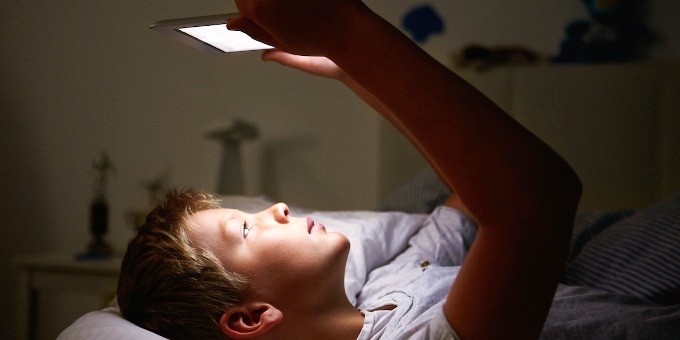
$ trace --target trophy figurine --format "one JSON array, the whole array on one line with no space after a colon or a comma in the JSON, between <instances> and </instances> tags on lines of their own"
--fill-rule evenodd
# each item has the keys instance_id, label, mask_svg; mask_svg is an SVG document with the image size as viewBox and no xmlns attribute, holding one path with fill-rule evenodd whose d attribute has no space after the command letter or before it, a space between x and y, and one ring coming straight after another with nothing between
<instances>
[{"instance_id":1,"label":"trophy figurine","mask_svg":"<svg viewBox=\"0 0 680 340\"><path fill-rule=\"evenodd\" d=\"M95 181L93 186L94 194L94 199L90 207L90 231L94 238L88 246L87 257L92 258L98 258L111 256L112 251L111 246L103 239L108 229L108 205L106 197L107 176L108 172L112 170L112 165L108 156L104 151L100 155L93 160L93 167L96 171Z\"/></svg>"}]
</instances>

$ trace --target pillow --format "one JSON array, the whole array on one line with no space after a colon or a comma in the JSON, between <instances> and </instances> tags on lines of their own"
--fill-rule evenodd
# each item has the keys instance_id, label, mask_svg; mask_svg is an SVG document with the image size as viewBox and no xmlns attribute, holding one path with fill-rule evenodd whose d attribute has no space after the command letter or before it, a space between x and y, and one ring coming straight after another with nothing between
<instances>
[{"instance_id":1,"label":"pillow","mask_svg":"<svg viewBox=\"0 0 680 340\"><path fill-rule=\"evenodd\" d=\"M567 264L563 278L563 282L570 285L580 285L598 288L605 291L642 298L665 306L680 304L680 191L667 199L648 208L634 211L622 211L596 218L588 233L584 227L578 227L570 259Z\"/></svg>"},{"instance_id":2,"label":"pillow","mask_svg":"<svg viewBox=\"0 0 680 340\"><path fill-rule=\"evenodd\" d=\"M617 222L633 214L636 210L630 209L614 211L587 211L578 213L575 220L573 233L572 235L569 259L571 261L577 257L585 245L607 228Z\"/></svg>"},{"instance_id":3,"label":"pillow","mask_svg":"<svg viewBox=\"0 0 680 340\"><path fill-rule=\"evenodd\" d=\"M409 213L429 214L438 206L444 203L448 198L451 193L445 184L441 181L432 168L428 166L419 172L413 179L397 188L390 193L386 199L377 206L376 210L381 211L399 211Z\"/></svg>"},{"instance_id":4,"label":"pillow","mask_svg":"<svg viewBox=\"0 0 680 340\"><path fill-rule=\"evenodd\" d=\"M163 340L164 338L156 334L135 325L122 317L117 307L109 307L105 309L88 313L79 318L67 328L58 335L57 340L86 340L109 339L128 339L151 340Z\"/></svg>"}]
</instances>

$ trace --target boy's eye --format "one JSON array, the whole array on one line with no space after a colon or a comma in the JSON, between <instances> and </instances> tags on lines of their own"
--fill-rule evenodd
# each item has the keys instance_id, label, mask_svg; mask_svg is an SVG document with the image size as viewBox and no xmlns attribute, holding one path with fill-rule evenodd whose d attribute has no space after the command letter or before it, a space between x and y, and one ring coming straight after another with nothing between
<instances>
[{"instance_id":1,"label":"boy's eye","mask_svg":"<svg viewBox=\"0 0 680 340\"><path fill-rule=\"evenodd\" d=\"M242 233L244 238L246 237L250 230L247 225L245 221L244 221L242 225Z\"/></svg>"}]
</instances>

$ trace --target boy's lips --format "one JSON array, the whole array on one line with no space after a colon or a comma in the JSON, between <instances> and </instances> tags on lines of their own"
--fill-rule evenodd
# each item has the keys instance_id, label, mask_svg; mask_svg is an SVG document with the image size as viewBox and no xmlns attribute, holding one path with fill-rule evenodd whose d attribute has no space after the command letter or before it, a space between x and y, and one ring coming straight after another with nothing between
<instances>
[{"instance_id":1,"label":"boy's lips","mask_svg":"<svg viewBox=\"0 0 680 340\"><path fill-rule=\"evenodd\" d=\"M310 234L319 230L325 230L325 228L324 226L320 224L316 224L311 218L307 217L306 220L307 218L308 233L310 233Z\"/></svg>"}]
</instances>

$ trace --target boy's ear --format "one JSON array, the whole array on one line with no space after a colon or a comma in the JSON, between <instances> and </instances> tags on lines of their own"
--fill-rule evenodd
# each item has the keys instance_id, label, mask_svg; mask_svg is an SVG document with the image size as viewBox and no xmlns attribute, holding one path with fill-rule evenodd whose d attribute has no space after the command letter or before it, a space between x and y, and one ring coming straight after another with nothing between
<instances>
[{"instance_id":1,"label":"boy's ear","mask_svg":"<svg viewBox=\"0 0 680 340\"><path fill-rule=\"evenodd\" d=\"M282 312L270 304L264 303L245 303L230 310L224 313L220 320L220 329L226 336L236 339L246 339L255 337L264 334L283 320L283 316Z\"/></svg>"}]
</instances>

